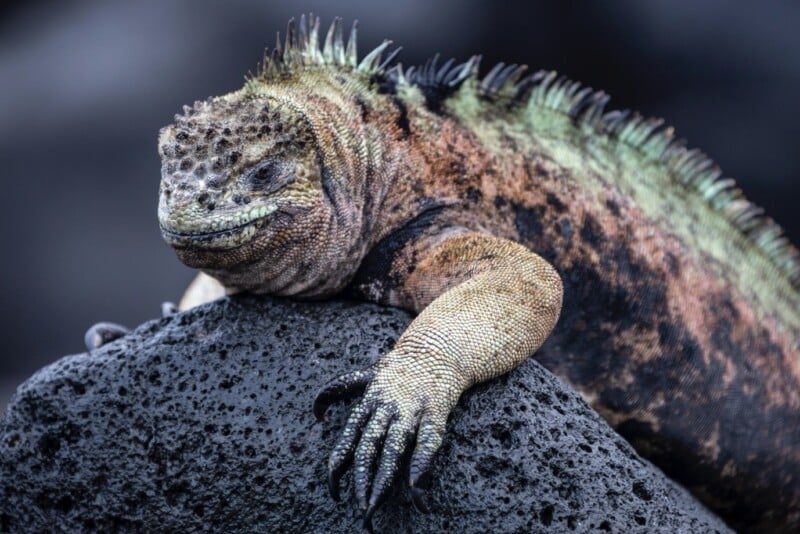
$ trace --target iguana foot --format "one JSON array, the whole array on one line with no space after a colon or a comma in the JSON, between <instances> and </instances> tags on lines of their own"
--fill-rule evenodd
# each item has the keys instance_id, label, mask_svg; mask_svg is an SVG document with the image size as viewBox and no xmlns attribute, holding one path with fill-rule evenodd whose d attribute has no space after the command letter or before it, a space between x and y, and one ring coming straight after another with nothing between
<instances>
[{"instance_id":1,"label":"iguana foot","mask_svg":"<svg viewBox=\"0 0 800 534\"><path fill-rule=\"evenodd\" d=\"M318 420L322 421L327 408L331 403L353 396L366 388L364 396L353 409L339 440L329 457L328 481L331 497L339 501L339 481L350 464L354 463L354 482L357 504L364 513L365 528L370 529L372 516L377 508L388 496L399 470L408 460L409 470L408 481L415 506L423 511L428 511L422 500L421 489L427 486L432 462L442 442L448 415L463 390L457 371L446 367L440 359L441 366L430 366L430 357L421 358L417 355L401 352L396 349L377 362L364 369L343 375L327 383L316 396L313 409ZM420 365L421 359L428 359L427 365Z\"/></svg>"},{"instance_id":2,"label":"iguana foot","mask_svg":"<svg viewBox=\"0 0 800 534\"><path fill-rule=\"evenodd\" d=\"M85 344L88 350L94 350L129 333L130 329L115 323L105 322L101 322L95 324L88 329L85 334L84 339Z\"/></svg>"},{"instance_id":3,"label":"iguana foot","mask_svg":"<svg viewBox=\"0 0 800 534\"><path fill-rule=\"evenodd\" d=\"M98 322L87 330L84 337L85 345L89 351L96 349L129 333L131 331L126 327L115 323L105 322ZM170 317L179 311L178 307L174 303L166 301L161 304L161 314L162 318Z\"/></svg>"}]
</instances>

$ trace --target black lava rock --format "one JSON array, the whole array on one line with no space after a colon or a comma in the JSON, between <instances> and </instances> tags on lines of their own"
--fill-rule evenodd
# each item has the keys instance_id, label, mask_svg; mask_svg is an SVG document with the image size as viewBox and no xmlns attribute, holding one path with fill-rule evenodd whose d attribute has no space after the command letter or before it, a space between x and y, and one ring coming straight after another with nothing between
<instances>
[{"instance_id":1,"label":"black lava rock","mask_svg":"<svg viewBox=\"0 0 800 534\"><path fill-rule=\"evenodd\" d=\"M389 349L410 319L400 311L354 303L307 304L247 297L223 300L170 318L148 322L131 334L92 353L67 357L41 370L19 388L0 424L0 531L171 531L354 532L361 526L347 474L342 503L332 502L325 485L327 458L347 416L347 404L334 405L325 424L316 423L310 409L316 390L331 377L367 364ZM505 376L467 392L452 415L427 499L432 512L426 516L413 509L403 487L376 513L375 526L379 532L530 532L534 531L685 532L728 531L724 524L637 454L564 384L532 360Z\"/></svg>"}]
</instances>

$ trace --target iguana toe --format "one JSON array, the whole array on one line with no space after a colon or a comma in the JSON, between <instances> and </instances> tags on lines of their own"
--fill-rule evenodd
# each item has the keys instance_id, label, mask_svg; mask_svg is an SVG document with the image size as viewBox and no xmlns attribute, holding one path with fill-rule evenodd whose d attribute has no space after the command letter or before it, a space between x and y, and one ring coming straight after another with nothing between
<instances>
[{"instance_id":1,"label":"iguana toe","mask_svg":"<svg viewBox=\"0 0 800 534\"><path fill-rule=\"evenodd\" d=\"M365 518L370 518L374 512L388 497L397 474L405 459L410 445L414 440L417 424L416 419L398 417L393 420L386 436L381 453L380 462L373 481Z\"/></svg>"},{"instance_id":2,"label":"iguana toe","mask_svg":"<svg viewBox=\"0 0 800 534\"><path fill-rule=\"evenodd\" d=\"M409 486L412 488L419 488L424 489L428 487L430 480L430 472L435 455L443 441L446 423L446 416L442 416L428 417L424 418L420 425L417 438L417 444L411 459L409 474Z\"/></svg>"},{"instance_id":3,"label":"iguana toe","mask_svg":"<svg viewBox=\"0 0 800 534\"><path fill-rule=\"evenodd\" d=\"M354 466L355 493L359 508L363 511L367 511L368 495L372 485L376 465L382 449L388 426L393 417L393 413L387 407L383 406L376 410L364 429L355 453Z\"/></svg>"},{"instance_id":4,"label":"iguana toe","mask_svg":"<svg viewBox=\"0 0 800 534\"><path fill-rule=\"evenodd\" d=\"M372 414L371 408L362 401L353 409L342 433L329 458L328 479L329 490L333 499L340 501L339 484L340 480L352 461L357 443L362 433L362 429Z\"/></svg>"},{"instance_id":5,"label":"iguana toe","mask_svg":"<svg viewBox=\"0 0 800 534\"><path fill-rule=\"evenodd\" d=\"M116 323L104 322L93 324L85 333L84 340L85 345L89 351L96 349L129 333L130 329Z\"/></svg>"},{"instance_id":6,"label":"iguana toe","mask_svg":"<svg viewBox=\"0 0 800 534\"><path fill-rule=\"evenodd\" d=\"M361 393L375 374L374 367L370 366L365 369L354 371L340 376L330 381L318 392L313 405L313 412L317 420L320 422L324 421L324 415L328 407L335 402L346 399Z\"/></svg>"}]
</instances>

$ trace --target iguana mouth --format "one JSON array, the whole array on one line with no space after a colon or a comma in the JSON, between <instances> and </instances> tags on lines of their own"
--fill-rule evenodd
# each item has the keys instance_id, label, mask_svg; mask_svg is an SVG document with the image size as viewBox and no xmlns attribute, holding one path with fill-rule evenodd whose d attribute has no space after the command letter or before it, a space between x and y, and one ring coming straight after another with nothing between
<instances>
[{"instance_id":1,"label":"iguana mouth","mask_svg":"<svg viewBox=\"0 0 800 534\"><path fill-rule=\"evenodd\" d=\"M184 232L167 229L163 224L159 226L164 239L173 247L192 246L202 246L206 248L230 248L244 244L252 239L260 228L264 227L267 223L266 216L239 225L221 229L210 227L204 230L200 229Z\"/></svg>"},{"instance_id":2,"label":"iguana mouth","mask_svg":"<svg viewBox=\"0 0 800 534\"><path fill-rule=\"evenodd\" d=\"M172 246L205 246L213 248L226 248L243 244L255 236L257 230L267 224L267 219L275 209L267 206L262 206L224 218L219 218L209 221L203 221L199 224L189 224L177 225L161 222L160 227L164 239Z\"/></svg>"}]
</instances>

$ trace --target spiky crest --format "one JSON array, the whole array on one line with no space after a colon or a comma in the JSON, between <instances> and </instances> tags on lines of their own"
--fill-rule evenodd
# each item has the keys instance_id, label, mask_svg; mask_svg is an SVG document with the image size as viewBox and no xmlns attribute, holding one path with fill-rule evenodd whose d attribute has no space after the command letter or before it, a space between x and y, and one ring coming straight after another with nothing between
<instances>
[{"instance_id":1,"label":"spiky crest","mask_svg":"<svg viewBox=\"0 0 800 534\"><path fill-rule=\"evenodd\" d=\"M357 21L353 22L347 41L344 40L342 18L335 17L326 35L323 46L319 46L320 26L320 18L312 14L301 16L298 25L292 18L288 23L284 42L281 43L280 31L277 35L276 44L271 53L265 51L264 58L255 75L247 80L269 81L306 67L335 67L350 70L368 77L382 74L400 51L400 47L391 52L387 58L382 60L382 55L391 44L391 40L386 40L370 52L359 62L357 51Z\"/></svg>"},{"instance_id":2,"label":"spiky crest","mask_svg":"<svg viewBox=\"0 0 800 534\"><path fill-rule=\"evenodd\" d=\"M418 87L431 111L440 112L442 103L471 80L480 97L490 104L507 108L536 106L564 114L572 119L577 127L586 127L635 149L647 158L660 163L675 181L697 194L739 230L787 276L792 286L800 290L800 251L789 242L780 226L764 214L764 210L748 201L732 179L721 177L721 170L711 159L697 149L686 149L684 140L676 138L672 128L665 126L663 119L647 118L629 110L605 111L610 96L559 75L554 71L541 71L525 76L526 65L497 63L482 79L478 73L480 55L458 65L452 58L440 65L438 54L421 66L404 69L401 64L392 64L401 48L394 49L383 61L381 56L392 43L387 39L359 61L357 55L357 20L353 25L345 44L341 18L335 18L328 31L323 46L319 46L320 18L311 14L301 16L297 27L293 19L289 21L283 46L279 33L272 54L266 54L257 74L248 81L270 81L307 67L343 68L378 82L383 91L394 92L398 84L410 84Z\"/></svg>"},{"instance_id":3,"label":"spiky crest","mask_svg":"<svg viewBox=\"0 0 800 534\"><path fill-rule=\"evenodd\" d=\"M410 67L403 72L400 64L386 72L385 77L390 79L391 83L398 83L401 77L408 83L417 86L425 98L428 108L438 112L442 102L458 90L467 79L477 76L477 69L481 56L474 56L464 63L454 65L455 59L450 59L440 66L438 65L439 54L428 60L422 67Z\"/></svg>"},{"instance_id":4,"label":"spiky crest","mask_svg":"<svg viewBox=\"0 0 800 534\"><path fill-rule=\"evenodd\" d=\"M610 98L604 93L559 76L553 71L541 71L517 81L507 68L494 68L478 86L483 96L497 99L497 95L505 95L506 102L530 104L560 112L572 118L579 127L589 127L599 134L610 137L635 149L645 157L662 165L673 179L699 196L721 214L767 256L774 265L787 276L792 286L800 290L800 252L786 238L782 229L775 221L764 215L764 210L746 199L742 191L731 178L723 178L721 170L708 156L696 149L686 149L684 140L676 138L672 127L665 126L663 119L646 117L628 110L604 110ZM508 77L498 82L502 75Z\"/></svg>"}]
</instances>

